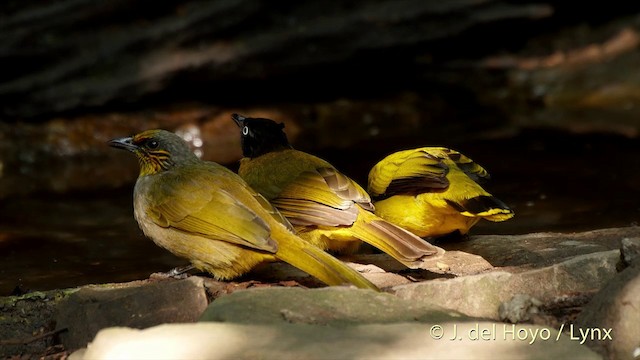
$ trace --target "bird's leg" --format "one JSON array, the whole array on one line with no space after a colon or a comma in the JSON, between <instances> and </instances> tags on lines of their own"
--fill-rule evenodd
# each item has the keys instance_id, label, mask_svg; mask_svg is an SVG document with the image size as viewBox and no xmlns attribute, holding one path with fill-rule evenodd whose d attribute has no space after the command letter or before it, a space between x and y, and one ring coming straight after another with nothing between
<instances>
[{"instance_id":1,"label":"bird's leg","mask_svg":"<svg viewBox=\"0 0 640 360\"><path fill-rule=\"evenodd\" d=\"M178 277L184 275L195 268L192 264L191 264L184 266L180 267L176 267L167 272L167 275L171 277Z\"/></svg>"},{"instance_id":2,"label":"bird's leg","mask_svg":"<svg viewBox=\"0 0 640 360\"><path fill-rule=\"evenodd\" d=\"M186 273L196 268L192 264L184 266L176 267L166 272L153 273L149 278L167 278L184 279L190 275Z\"/></svg>"}]
</instances>

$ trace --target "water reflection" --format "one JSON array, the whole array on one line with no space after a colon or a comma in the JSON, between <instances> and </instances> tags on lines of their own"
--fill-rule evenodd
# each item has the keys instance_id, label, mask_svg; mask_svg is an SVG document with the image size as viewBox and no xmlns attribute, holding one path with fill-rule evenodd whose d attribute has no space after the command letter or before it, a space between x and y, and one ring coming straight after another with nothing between
<instances>
[{"instance_id":1,"label":"water reflection","mask_svg":"<svg viewBox=\"0 0 640 360\"><path fill-rule=\"evenodd\" d=\"M493 180L486 185L487 190L510 205L517 212L514 219L501 223L482 222L471 230L473 234L518 234L547 231L571 232L610 227L634 226L640 218L640 205L637 200L640 187L640 160L637 140L611 136L572 136L550 132L529 132L513 138L447 144L471 157L490 171ZM133 217L131 183L120 189L102 192L71 195L34 195L4 199L0 204L0 296L9 294L19 285L22 289L37 290L69 287L91 283L116 282L147 278L150 273L167 270L186 263L156 246L142 235ZM395 143L378 144L348 150L328 150L319 154L362 184L369 169L378 159L397 149L425 145L410 139Z\"/></svg>"},{"instance_id":2,"label":"water reflection","mask_svg":"<svg viewBox=\"0 0 640 360\"><path fill-rule=\"evenodd\" d=\"M124 281L146 278L152 272L166 270L185 263L145 239L134 220L130 191L124 191L95 194L85 194L71 198L64 195L13 199L0 204L0 213L3 219L0 225L0 295L7 295L19 286L22 290L37 290L76 286L80 284Z\"/></svg>"}]
</instances>

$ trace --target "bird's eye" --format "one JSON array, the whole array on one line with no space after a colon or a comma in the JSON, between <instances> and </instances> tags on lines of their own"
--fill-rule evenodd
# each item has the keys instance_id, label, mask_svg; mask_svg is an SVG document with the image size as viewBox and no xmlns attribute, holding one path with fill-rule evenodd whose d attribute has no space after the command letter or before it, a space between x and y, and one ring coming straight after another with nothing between
<instances>
[{"instance_id":1,"label":"bird's eye","mask_svg":"<svg viewBox=\"0 0 640 360\"><path fill-rule=\"evenodd\" d=\"M244 126L242 130L242 134L245 136L247 136L249 133L249 128L248 126Z\"/></svg>"},{"instance_id":2,"label":"bird's eye","mask_svg":"<svg viewBox=\"0 0 640 360\"><path fill-rule=\"evenodd\" d=\"M158 141L154 140L148 140L146 144L147 148L151 149L155 149L158 148L159 144Z\"/></svg>"}]
</instances>

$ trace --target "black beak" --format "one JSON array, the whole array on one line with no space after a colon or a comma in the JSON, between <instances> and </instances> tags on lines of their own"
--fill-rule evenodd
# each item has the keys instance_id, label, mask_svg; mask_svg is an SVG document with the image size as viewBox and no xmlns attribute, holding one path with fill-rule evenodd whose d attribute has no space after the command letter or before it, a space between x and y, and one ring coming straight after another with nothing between
<instances>
[{"instance_id":1,"label":"black beak","mask_svg":"<svg viewBox=\"0 0 640 360\"><path fill-rule=\"evenodd\" d=\"M231 115L232 118L237 125L238 127L242 128L246 119L247 118L243 116L235 113Z\"/></svg>"},{"instance_id":2,"label":"black beak","mask_svg":"<svg viewBox=\"0 0 640 360\"><path fill-rule=\"evenodd\" d=\"M120 138L111 140L107 143L112 147L127 150L132 152L138 149L139 148L135 145L134 145L132 141L132 137L127 137L123 138Z\"/></svg>"}]
</instances>

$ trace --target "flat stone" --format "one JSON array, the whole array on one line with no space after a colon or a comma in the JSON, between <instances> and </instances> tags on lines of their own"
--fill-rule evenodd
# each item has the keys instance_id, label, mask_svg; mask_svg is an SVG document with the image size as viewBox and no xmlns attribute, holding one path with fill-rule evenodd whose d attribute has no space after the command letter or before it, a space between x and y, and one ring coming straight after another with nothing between
<instances>
[{"instance_id":1,"label":"flat stone","mask_svg":"<svg viewBox=\"0 0 640 360\"><path fill-rule=\"evenodd\" d=\"M56 329L68 329L61 333L61 340L66 349L71 350L85 346L95 335L101 329L114 326L125 326L139 328L144 328L164 323L191 322L196 321L208 305L207 299L202 279L195 277L191 277L183 280L168 280L149 282L130 283L121 285L97 286L84 287L66 298L58 305L56 319Z\"/></svg>"},{"instance_id":2,"label":"flat stone","mask_svg":"<svg viewBox=\"0 0 640 360\"><path fill-rule=\"evenodd\" d=\"M445 310L438 305L415 303L389 294L347 287L338 287L334 286L320 289L287 288L281 287L259 288L236 291L229 295L219 298L212 302L203 314L199 321L214 321L252 324L295 323L346 325L365 323L385 323L415 321L448 321L466 319L466 317L449 310Z\"/></svg>"},{"instance_id":3,"label":"flat stone","mask_svg":"<svg viewBox=\"0 0 640 360\"><path fill-rule=\"evenodd\" d=\"M607 283L605 287L600 290L584 308L576 320L577 332L581 330L588 334L587 339L588 345L604 353L608 358L617 359L637 359L640 352L640 307L638 306L640 297L640 266L635 265L626 269ZM610 338L605 335L606 330L610 332Z\"/></svg>"},{"instance_id":4,"label":"flat stone","mask_svg":"<svg viewBox=\"0 0 640 360\"><path fill-rule=\"evenodd\" d=\"M385 253L371 254L358 254L346 256L337 256L348 265L358 271L366 278L380 288L389 288L393 286L438 278L447 278L482 273L494 269L492 265L480 256L459 251L447 251L442 256L435 259L425 259L419 269L409 269ZM280 262L275 262L259 267L251 272L251 277L263 281L271 281L292 280L297 281L306 286L321 287L326 286L307 274L288 264Z\"/></svg>"},{"instance_id":5,"label":"flat stone","mask_svg":"<svg viewBox=\"0 0 640 360\"><path fill-rule=\"evenodd\" d=\"M521 267L522 269L543 267L563 261L577 255L594 253L617 249L620 249L622 239L627 238L640 237L640 227L636 226L621 228L604 229L575 233L536 233L521 235L483 235L471 236L468 241L440 244L446 251L457 250L481 256L492 265L498 267Z\"/></svg>"},{"instance_id":6,"label":"flat stone","mask_svg":"<svg viewBox=\"0 0 640 360\"><path fill-rule=\"evenodd\" d=\"M461 251L446 251L442 256L433 258L427 258L423 260L420 269L437 274L446 274L460 276L476 274L491 270L494 268L490 263L481 256ZM358 254L340 258L354 263L367 264L371 264L390 272L410 273L412 272L387 254ZM421 271L419 270L413 272L416 273Z\"/></svg>"},{"instance_id":7,"label":"flat stone","mask_svg":"<svg viewBox=\"0 0 640 360\"><path fill-rule=\"evenodd\" d=\"M72 354L70 360L128 358L167 359L193 359L197 358L218 359L409 359L460 359L464 358L519 359L559 359L564 358L601 359L596 353L552 329L529 325L517 325L486 322L459 322L433 323L368 324L351 326L336 326L282 323L257 325L220 323L172 324L159 326L144 330L125 328L113 328L102 330L86 349Z\"/></svg>"},{"instance_id":8,"label":"flat stone","mask_svg":"<svg viewBox=\"0 0 640 360\"><path fill-rule=\"evenodd\" d=\"M462 313L470 316L494 319L499 319L498 310L501 303L508 301L516 294L527 294L544 302L555 298L562 294L598 290L616 275L616 264L619 258L619 250L613 250L596 253L576 256L568 260L546 267L525 271L514 272L496 271L475 275L459 277L451 279L439 279L410 284L396 286L389 291L399 297L418 303L439 305Z\"/></svg>"}]
</instances>

